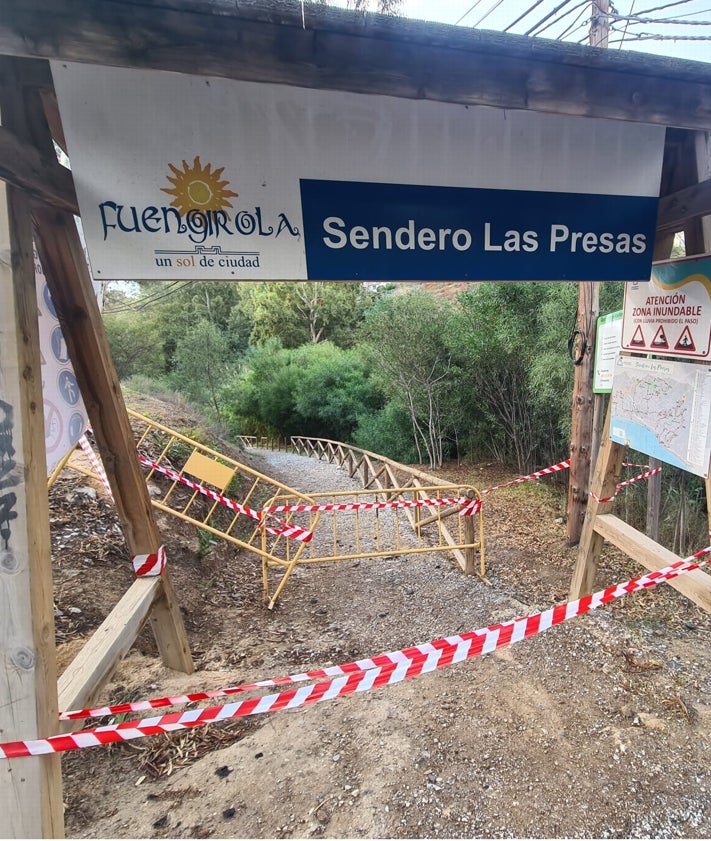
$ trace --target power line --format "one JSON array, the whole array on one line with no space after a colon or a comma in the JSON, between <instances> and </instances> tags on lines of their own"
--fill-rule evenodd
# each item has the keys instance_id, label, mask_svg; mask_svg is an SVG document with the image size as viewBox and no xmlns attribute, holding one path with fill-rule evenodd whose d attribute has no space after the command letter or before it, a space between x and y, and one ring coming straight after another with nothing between
<instances>
[{"instance_id":1,"label":"power line","mask_svg":"<svg viewBox=\"0 0 711 841\"><path fill-rule=\"evenodd\" d=\"M550 12L546 15L532 27L527 31L524 34L528 36L532 34L536 30L544 23L559 12L563 7L567 5L570 0L564 0Z\"/></svg>"},{"instance_id":2,"label":"power line","mask_svg":"<svg viewBox=\"0 0 711 841\"><path fill-rule=\"evenodd\" d=\"M626 36L630 20L625 21L625 27L620 40L618 49L621 49ZM629 13L631 16L634 8L635 0L632 0L630 7Z\"/></svg>"},{"instance_id":3,"label":"power line","mask_svg":"<svg viewBox=\"0 0 711 841\"><path fill-rule=\"evenodd\" d=\"M679 25L690 26L707 26L711 25L711 21L687 21L679 19L666 19L644 18L631 15L624 16L611 13L609 17L616 22L623 21L633 24ZM702 14L711 10L707 8L702 11L696 12L693 14Z\"/></svg>"},{"instance_id":4,"label":"power line","mask_svg":"<svg viewBox=\"0 0 711 841\"><path fill-rule=\"evenodd\" d=\"M167 286L167 290L162 290L145 298L138 299L135 304L126 304L113 308L105 308L104 312L111 314L126 312L137 312L144 309L153 303L164 298L181 291L196 281L191 281L183 282L177 289L173 288L182 282L175 281Z\"/></svg>"},{"instance_id":5,"label":"power line","mask_svg":"<svg viewBox=\"0 0 711 841\"><path fill-rule=\"evenodd\" d=\"M576 8L583 7L574 20L562 33L557 36L557 40L561 40L582 26L587 25L587 21L585 21L581 24L578 24L581 17L585 14L588 4L587 0L583 0L583 2ZM545 30L541 30L538 35Z\"/></svg>"},{"instance_id":6,"label":"power line","mask_svg":"<svg viewBox=\"0 0 711 841\"><path fill-rule=\"evenodd\" d=\"M483 0L476 0L472 6L456 21L454 25L460 24L462 20L468 16Z\"/></svg>"},{"instance_id":7,"label":"power line","mask_svg":"<svg viewBox=\"0 0 711 841\"><path fill-rule=\"evenodd\" d=\"M711 11L711 8L708 8L701 10L684 14L680 14L675 18L678 20L682 18L689 17L693 15L702 14Z\"/></svg>"},{"instance_id":8,"label":"power line","mask_svg":"<svg viewBox=\"0 0 711 841\"><path fill-rule=\"evenodd\" d=\"M542 0L536 0L532 6L531 6L522 14L515 20L505 28L504 27L503 32L507 32L536 8L544 1Z\"/></svg>"},{"instance_id":9,"label":"power line","mask_svg":"<svg viewBox=\"0 0 711 841\"><path fill-rule=\"evenodd\" d=\"M568 29L572 29L585 12L586 9L590 4L589 0L581 0L581 1L558 17L549 22L535 33L536 37L540 36L543 32L561 22L569 15L582 8L582 9ZM561 40L564 35L557 36L557 40Z\"/></svg>"},{"instance_id":10,"label":"power line","mask_svg":"<svg viewBox=\"0 0 711 841\"><path fill-rule=\"evenodd\" d=\"M652 33L641 33L628 36L628 41L631 37L635 41L648 41L652 40L661 41L711 41L711 35L702 35L698 36L684 35L664 35ZM613 43L617 43L616 39Z\"/></svg>"},{"instance_id":11,"label":"power line","mask_svg":"<svg viewBox=\"0 0 711 841\"><path fill-rule=\"evenodd\" d=\"M664 10L668 8L674 7L680 5L684 5L690 2L693 2L693 0L675 0L675 2L664 4L664 5L651 8L640 11L638 14L642 15L651 13L651 12Z\"/></svg>"},{"instance_id":12,"label":"power line","mask_svg":"<svg viewBox=\"0 0 711 841\"><path fill-rule=\"evenodd\" d=\"M472 26L474 28L484 21L494 10L499 7L504 0L496 0L496 1L487 12L478 19Z\"/></svg>"}]
</instances>

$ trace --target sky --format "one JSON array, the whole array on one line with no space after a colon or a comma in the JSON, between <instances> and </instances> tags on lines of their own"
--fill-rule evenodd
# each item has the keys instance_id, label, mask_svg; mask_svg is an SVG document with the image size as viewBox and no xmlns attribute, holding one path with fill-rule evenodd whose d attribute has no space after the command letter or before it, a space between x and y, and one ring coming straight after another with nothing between
<instances>
[{"instance_id":1,"label":"sky","mask_svg":"<svg viewBox=\"0 0 711 841\"><path fill-rule=\"evenodd\" d=\"M405 17L455 24L461 20L460 25L502 31L528 10L533 10L508 31L523 35L541 21L541 27L549 27L540 36L546 38L558 38L567 28L572 27L563 40L575 42L588 38L591 4L589 0L477 0L403 0L399 13ZM612 5L620 16L638 16L645 20L681 21L682 23L649 23L636 20L615 20L610 35L609 49L626 49L699 61L711 62L711 0L619 0ZM639 40L641 34L647 35L664 36L665 40ZM679 36L700 36L709 40L680 40ZM541 20L560 5L559 10L544 22ZM689 25L689 21L705 21L709 25Z\"/></svg>"}]
</instances>

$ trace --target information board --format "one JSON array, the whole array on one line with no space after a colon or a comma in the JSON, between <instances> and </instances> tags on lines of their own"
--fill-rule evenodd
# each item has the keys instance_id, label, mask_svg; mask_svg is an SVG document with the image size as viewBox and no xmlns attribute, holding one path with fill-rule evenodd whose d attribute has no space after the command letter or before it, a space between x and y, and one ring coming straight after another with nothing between
<instances>
[{"instance_id":1,"label":"information board","mask_svg":"<svg viewBox=\"0 0 711 841\"><path fill-rule=\"evenodd\" d=\"M620 352L621 346L623 311L619 310L599 317L597 321L597 330L595 344L595 357L593 387L593 393L610 393L612 388L615 364Z\"/></svg>"},{"instance_id":2,"label":"information board","mask_svg":"<svg viewBox=\"0 0 711 841\"><path fill-rule=\"evenodd\" d=\"M613 441L626 445L660 460L706 478L711 456L711 366L687 362L619 357L616 366L612 396L611 423L611 437Z\"/></svg>"},{"instance_id":3,"label":"information board","mask_svg":"<svg viewBox=\"0 0 711 841\"><path fill-rule=\"evenodd\" d=\"M200 77L172 73L53 62L52 68L94 275L98 279L527 280L642 280L649 277L655 231L665 127L634 123Z\"/></svg>"}]
</instances>

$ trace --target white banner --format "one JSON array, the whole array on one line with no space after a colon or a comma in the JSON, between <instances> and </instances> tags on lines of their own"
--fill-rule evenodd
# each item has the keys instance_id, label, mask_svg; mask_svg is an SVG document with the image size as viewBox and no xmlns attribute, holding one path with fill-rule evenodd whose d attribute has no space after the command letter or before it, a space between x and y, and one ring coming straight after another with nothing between
<instances>
[{"instance_id":1,"label":"white banner","mask_svg":"<svg viewBox=\"0 0 711 841\"><path fill-rule=\"evenodd\" d=\"M246 279L399 280L488 279L647 280L651 264L664 140L664 127L286 86L54 62L52 68L94 275L98 279Z\"/></svg>"},{"instance_id":2,"label":"white banner","mask_svg":"<svg viewBox=\"0 0 711 841\"><path fill-rule=\"evenodd\" d=\"M34 255L42 369L42 386L44 409L47 473L48 477L64 457L74 446L87 429L88 418L72 366L63 333L57 317L39 257L35 251Z\"/></svg>"}]
</instances>

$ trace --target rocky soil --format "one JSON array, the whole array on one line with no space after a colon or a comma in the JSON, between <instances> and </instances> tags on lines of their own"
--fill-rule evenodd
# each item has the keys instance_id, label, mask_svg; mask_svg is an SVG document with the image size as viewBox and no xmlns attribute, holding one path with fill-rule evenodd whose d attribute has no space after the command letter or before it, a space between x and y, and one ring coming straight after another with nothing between
<instances>
[{"instance_id":1,"label":"rocky soil","mask_svg":"<svg viewBox=\"0 0 711 841\"><path fill-rule=\"evenodd\" d=\"M244 838L711 837L711 618L664 584L491 655L392 686L296 710L256 716L231 723L63 755L67 835L93 838L232 837ZM116 702L230 686L365 657L514 618L565 599L576 553L565 547L560 492L543 481L496 492L485 501L488 582L462 575L445 556L413 555L299 567L274 611L262 608L260 564L224 543L208 544L190 527L158 515L198 671L190 677L162 668L150 632L145 630L98 700ZM59 662L65 665L133 580L113 509L97 484L66 470L51 492ZM335 466L287 453L253 451L243 456L256 468L304 491L347 489L351 480ZM442 471L453 481L487 487L515 475L496 465L466 465ZM606 547L598 573L600 587L643 572L616 550ZM165 422L180 427L175 411Z\"/></svg>"}]
</instances>

